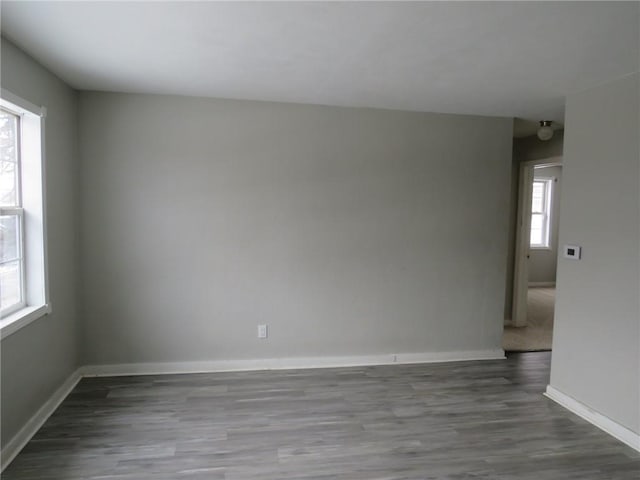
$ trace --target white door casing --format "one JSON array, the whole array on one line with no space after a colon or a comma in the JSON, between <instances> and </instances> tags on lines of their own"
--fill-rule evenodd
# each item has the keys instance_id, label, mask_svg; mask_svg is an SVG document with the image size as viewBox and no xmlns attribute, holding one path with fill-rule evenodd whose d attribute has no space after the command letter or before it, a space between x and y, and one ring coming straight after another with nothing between
<instances>
[{"instance_id":1,"label":"white door casing","mask_svg":"<svg viewBox=\"0 0 640 480\"><path fill-rule=\"evenodd\" d=\"M521 162L520 167L519 178L516 241L513 294L512 315L512 326L523 327L527 325L527 302L529 267L530 249L531 212L532 204L532 190L535 167L562 165L562 157L551 157L551 158Z\"/></svg>"}]
</instances>

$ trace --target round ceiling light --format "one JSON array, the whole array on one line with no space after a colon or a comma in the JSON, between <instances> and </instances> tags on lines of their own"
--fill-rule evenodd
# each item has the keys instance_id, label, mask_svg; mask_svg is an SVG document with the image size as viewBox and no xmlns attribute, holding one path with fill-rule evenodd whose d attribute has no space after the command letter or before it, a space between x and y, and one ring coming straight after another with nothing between
<instances>
[{"instance_id":1,"label":"round ceiling light","mask_svg":"<svg viewBox=\"0 0 640 480\"><path fill-rule=\"evenodd\" d=\"M540 121L540 126L537 132L537 135L540 140L545 141L550 140L553 136L554 132L551 127L552 121Z\"/></svg>"}]
</instances>

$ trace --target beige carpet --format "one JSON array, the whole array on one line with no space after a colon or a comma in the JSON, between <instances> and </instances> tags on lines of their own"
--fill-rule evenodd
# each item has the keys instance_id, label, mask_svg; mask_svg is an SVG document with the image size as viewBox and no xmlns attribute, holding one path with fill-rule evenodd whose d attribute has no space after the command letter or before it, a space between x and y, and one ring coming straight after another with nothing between
<instances>
[{"instance_id":1,"label":"beige carpet","mask_svg":"<svg viewBox=\"0 0 640 480\"><path fill-rule=\"evenodd\" d=\"M503 349L506 351L530 351L551 350L552 344L552 335L555 300L555 288L529 288L528 293L527 318L527 326L521 328L509 327L505 327L503 339Z\"/></svg>"}]
</instances>

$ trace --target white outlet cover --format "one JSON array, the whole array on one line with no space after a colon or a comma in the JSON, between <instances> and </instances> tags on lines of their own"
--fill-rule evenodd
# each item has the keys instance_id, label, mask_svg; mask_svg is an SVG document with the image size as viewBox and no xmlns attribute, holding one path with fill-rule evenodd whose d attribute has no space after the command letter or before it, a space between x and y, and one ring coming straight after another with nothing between
<instances>
[{"instance_id":1,"label":"white outlet cover","mask_svg":"<svg viewBox=\"0 0 640 480\"><path fill-rule=\"evenodd\" d=\"M268 334L268 329L267 325L263 325L258 325L258 338L265 339L263 338L267 338Z\"/></svg>"}]
</instances>

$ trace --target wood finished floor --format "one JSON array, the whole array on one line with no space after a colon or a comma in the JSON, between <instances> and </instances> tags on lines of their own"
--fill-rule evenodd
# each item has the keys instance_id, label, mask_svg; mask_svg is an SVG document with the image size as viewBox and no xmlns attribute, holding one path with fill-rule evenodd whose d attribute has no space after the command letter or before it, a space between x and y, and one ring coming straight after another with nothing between
<instances>
[{"instance_id":1,"label":"wood finished floor","mask_svg":"<svg viewBox=\"0 0 640 480\"><path fill-rule=\"evenodd\" d=\"M640 454L542 396L548 381L550 353L513 354L506 360L422 365L306 370L84 379L1 476L4 480L49 479L131 480L135 479L184 480L267 480L298 479L302 480L539 479L619 480L640 478Z\"/></svg>"}]
</instances>

